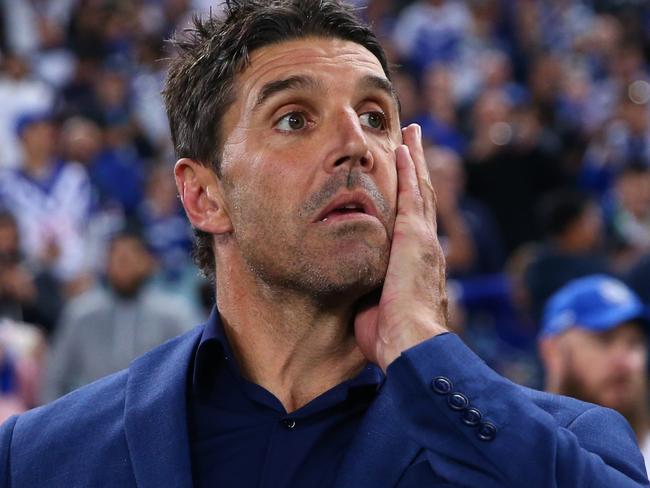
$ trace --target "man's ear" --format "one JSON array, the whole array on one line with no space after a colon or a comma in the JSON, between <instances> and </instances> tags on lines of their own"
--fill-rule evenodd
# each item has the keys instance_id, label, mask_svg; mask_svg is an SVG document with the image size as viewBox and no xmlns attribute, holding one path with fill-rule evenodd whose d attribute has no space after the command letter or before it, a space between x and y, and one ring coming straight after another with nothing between
<instances>
[{"instance_id":1,"label":"man's ear","mask_svg":"<svg viewBox=\"0 0 650 488\"><path fill-rule=\"evenodd\" d=\"M221 183L215 173L204 165L190 158L183 158L177 161L174 170L175 179L180 198L189 220L194 227L210 234L225 234L232 231L232 224L226 207Z\"/></svg>"}]
</instances>

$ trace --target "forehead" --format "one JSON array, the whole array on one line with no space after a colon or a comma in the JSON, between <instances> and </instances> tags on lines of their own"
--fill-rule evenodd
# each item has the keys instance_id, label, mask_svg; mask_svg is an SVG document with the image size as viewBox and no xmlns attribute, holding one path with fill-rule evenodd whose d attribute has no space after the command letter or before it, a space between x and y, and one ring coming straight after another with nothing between
<instances>
[{"instance_id":1,"label":"forehead","mask_svg":"<svg viewBox=\"0 0 650 488\"><path fill-rule=\"evenodd\" d=\"M566 334L574 337L574 341L578 346L583 347L587 343L583 340L586 338L599 338L612 340L620 338L631 339L641 342L645 342L645 330L643 324L635 320L624 322L610 329L603 331L593 331L587 330L581 327L574 327L568 330Z\"/></svg>"},{"instance_id":2,"label":"forehead","mask_svg":"<svg viewBox=\"0 0 650 488\"><path fill-rule=\"evenodd\" d=\"M235 85L237 90L245 94L260 88L263 84L271 80L306 72L325 79L329 78L337 81L350 80L369 74L386 78L384 71L378 59L364 47L351 41L328 38L305 38L282 42L257 49L252 53L249 65L235 78ZM340 76L345 73L345 78Z\"/></svg>"},{"instance_id":3,"label":"forehead","mask_svg":"<svg viewBox=\"0 0 650 488\"><path fill-rule=\"evenodd\" d=\"M121 236L114 239L108 249L113 253L122 252L146 252L146 249L144 245L140 240L135 237L129 236Z\"/></svg>"}]
</instances>

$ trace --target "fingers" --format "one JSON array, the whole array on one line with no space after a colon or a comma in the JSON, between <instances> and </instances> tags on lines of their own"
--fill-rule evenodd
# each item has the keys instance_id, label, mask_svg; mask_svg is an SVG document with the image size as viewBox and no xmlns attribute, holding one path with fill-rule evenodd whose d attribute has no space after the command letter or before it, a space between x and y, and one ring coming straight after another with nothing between
<instances>
[{"instance_id":1,"label":"fingers","mask_svg":"<svg viewBox=\"0 0 650 488\"><path fill-rule=\"evenodd\" d=\"M418 196L421 201L420 206L423 210L426 219L435 225L436 215L435 192L432 185L422 146L421 129L417 124L412 124L402 130L404 142L408 149L408 163L414 170ZM398 167L398 177L401 177Z\"/></svg>"},{"instance_id":2,"label":"fingers","mask_svg":"<svg viewBox=\"0 0 650 488\"><path fill-rule=\"evenodd\" d=\"M422 213L424 209L422 198L420 194L419 186L414 165L407 146L401 144L396 150L396 159L398 187L397 213L406 215L414 213Z\"/></svg>"}]
</instances>

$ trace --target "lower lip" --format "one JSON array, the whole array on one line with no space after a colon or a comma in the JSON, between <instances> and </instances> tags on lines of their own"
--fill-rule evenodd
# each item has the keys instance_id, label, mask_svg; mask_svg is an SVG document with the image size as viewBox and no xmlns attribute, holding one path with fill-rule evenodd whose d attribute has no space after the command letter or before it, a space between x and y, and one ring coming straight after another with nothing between
<instances>
[{"instance_id":1,"label":"lower lip","mask_svg":"<svg viewBox=\"0 0 650 488\"><path fill-rule=\"evenodd\" d=\"M378 219L374 216L364 213L358 212L352 212L348 213L337 213L331 214L327 216L326 220L322 220L316 223L325 224L330 224L347 222L360 221L377 221Z\"/></svg>"}]
</instances>

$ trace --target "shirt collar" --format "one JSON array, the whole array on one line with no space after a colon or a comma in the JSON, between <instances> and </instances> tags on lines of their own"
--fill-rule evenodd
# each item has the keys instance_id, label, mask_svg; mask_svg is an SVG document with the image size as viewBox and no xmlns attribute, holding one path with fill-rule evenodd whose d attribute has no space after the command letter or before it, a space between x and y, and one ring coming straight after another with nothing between
<instances>
[{"instance_id":1,"label":"shirt collar","mask_svg":"<svg viewBox=\"0 0 650 488\"><path fill-rule=\"evenodd\" d=\"M211 385L214 374L222 362L233 358L233 354L225 333L218 309L214 306L207 321L203 331L195 354L193 371L192 384L193 391L198 392L205 388L209 389Z\"/></svg>"},{"instance_id":2,"label":"shirt collar","mask_svg":"<svg viewBox=\"0 0 650 488\"><path fill-rule=\"evenodd\" d=\"M242 377L240 372L224 329L217 307L214 306L204 328L195 354L192 381L192 391L197 392L209 390L216 371L225 362L229 363L238 377ZM348 381L348 388L350 395L357 390L365 392L377 390L385 380L385 376L380 368L369 362L356 376Z\"/></svg>"}]
</instances>

